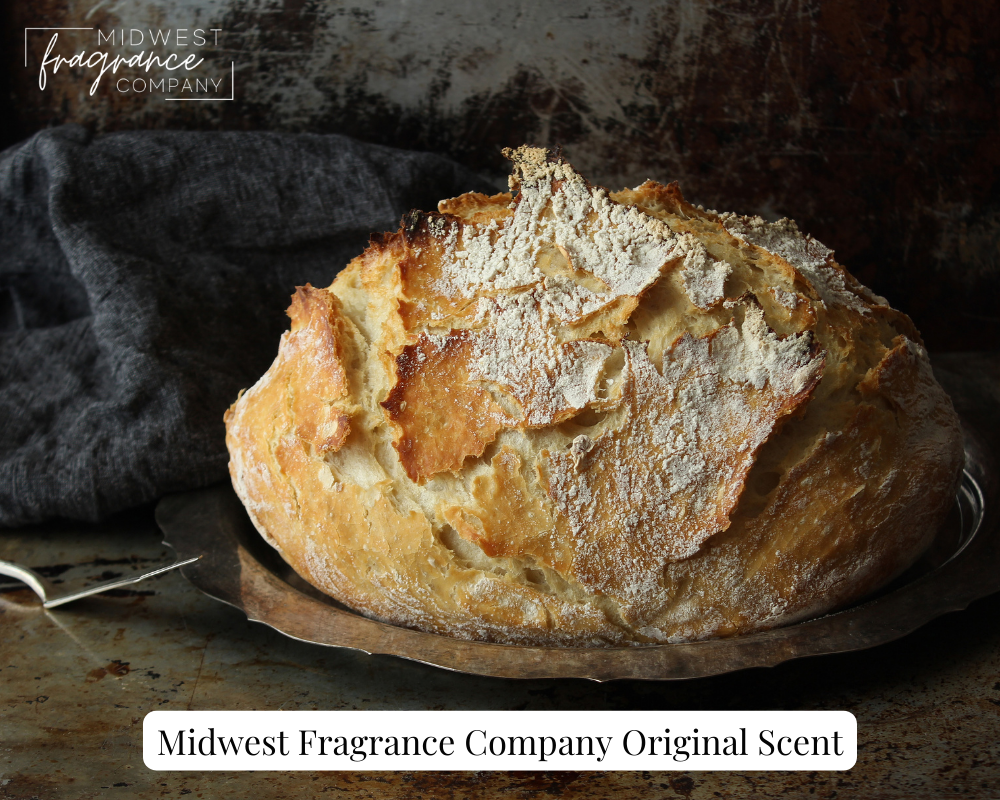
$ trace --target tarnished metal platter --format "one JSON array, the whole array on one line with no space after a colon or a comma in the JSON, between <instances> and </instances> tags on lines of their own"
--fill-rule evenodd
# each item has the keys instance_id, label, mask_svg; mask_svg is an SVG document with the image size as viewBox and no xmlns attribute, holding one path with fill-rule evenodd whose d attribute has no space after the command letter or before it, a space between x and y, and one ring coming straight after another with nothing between
<instances>
[{"instance_id":1,"label":"tarnished metal platter","mask_svg":"<svg viewBox=\"0 0 1000 800\"><path fill-rule=\"evenodd\" d=\"M996 525L997 479L995 464L973 431L966 430L966 467L953 510L929 550L911 570L866 602L830 615L762 633L683 644L597 649L511 646L471 642L392 626L358 615L305 583L260 537L228 484L166 497L159 503L155 515L168 543L182 559L202 554L204 558L181 571L200 590L243 611L251 620L261 622L290 637L317 644L401 657L456 671L507 678L582 678L600 681L619 679L673 680L703 677L754 667L773 666L791 659L865 649L895 640L946 613L963 609L972 601L1000 590L1000 531Z\"/></svg>"}]
</instances>

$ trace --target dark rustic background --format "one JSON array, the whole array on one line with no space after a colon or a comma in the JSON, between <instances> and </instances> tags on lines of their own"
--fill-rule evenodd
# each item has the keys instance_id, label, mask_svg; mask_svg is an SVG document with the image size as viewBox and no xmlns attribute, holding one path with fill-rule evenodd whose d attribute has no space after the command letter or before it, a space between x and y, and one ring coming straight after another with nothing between
<instances>
[{"instance_id":1,"label":"dark rustic background","mask_svg":"<svg viewBox=\"0 0 1000 800\"><path fill-rule=\"evenodd\" d=\"M49 125L77 121L96 131L148 128L340 132L368 141L440 152L497 178L506 169L499 149L524 142L560 146L589 177L614 189L646 179L679 180L688 198L707 206L776 218L789 215L830 247L859 278L913 316L932 349L993 349L1000 340L1000 193L998 189L1000 5L990 2L851 0L604 2L531 3L506 0L491 4L453 0L336 3L325 0L117 0L41 0L25 3L4 0L4 145ZM43 93L37 87L38 68L48 37L31 32L24 47L24 27L222 28L205 69L222 76L235 63L235 102L166 102L159 95L122 95L107 78L95 96L86 94L92 75L60 73ZM61 33L60 52L95 49L93 34Z\"/></svg>"}]
</instances>

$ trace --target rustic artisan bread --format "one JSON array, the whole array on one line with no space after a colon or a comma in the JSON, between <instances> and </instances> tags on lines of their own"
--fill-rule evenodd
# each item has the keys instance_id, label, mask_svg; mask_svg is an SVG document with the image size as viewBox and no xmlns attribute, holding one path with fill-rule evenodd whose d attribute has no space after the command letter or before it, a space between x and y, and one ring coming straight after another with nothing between
<instances>
[{"instance_id":1,"label":"rustic artisan bread","mask_svg":"<svg viewBox=\"0 0 1000 800\"><path fill-rule=\"evenodd\" d=\"M226 414L233 484L259 531L306 580L360 612L391 623L471 639L516 643L595 645L672 642L755 631L814 616L862 597L905 569L921 553L949 508L963 460L958 421L909 319L855 281L820 243L800 233L795 224L704 211L685 202L676 186L651 183L613 194L589 185L568 163L542 150L524 147L512 153L514 195L466 195L440 203L438 213L411 213L397 233L381 235L325 289L300 288L289 311L292 322L271 368Z\"/></svg>"}]
</instances>

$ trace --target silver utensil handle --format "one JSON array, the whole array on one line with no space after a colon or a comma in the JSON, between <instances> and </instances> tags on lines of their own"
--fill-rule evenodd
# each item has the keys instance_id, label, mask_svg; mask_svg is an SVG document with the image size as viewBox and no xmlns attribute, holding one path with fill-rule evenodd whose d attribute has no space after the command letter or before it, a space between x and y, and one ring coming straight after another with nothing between
<instances>
[{"instance_id":1,"label":"silver utensil handle","mask_svg":"<svg viewBox=\"0 0 1000 800\"><path fill-rule=\"evenodd\" d=\"M181 567L199 560L202 556L197 556L162 567L128 578L115 580L90 586L85 589L62 596L45 600L43 604L45 608L52 608L85 597L136 583L159 574Z\"/></svg>"},{"instance_id":2,"label":"silver utensil handle","mask_svg":"<svg viewBox=\"0 0 1000 800\"><path fill-rule=\"evenodd\" d=\"M20 580L26 584L44 601L52 594L53 588L49 581L29 568L12 562L0 561L0 574Z\"/></svg>"}]
</instances>

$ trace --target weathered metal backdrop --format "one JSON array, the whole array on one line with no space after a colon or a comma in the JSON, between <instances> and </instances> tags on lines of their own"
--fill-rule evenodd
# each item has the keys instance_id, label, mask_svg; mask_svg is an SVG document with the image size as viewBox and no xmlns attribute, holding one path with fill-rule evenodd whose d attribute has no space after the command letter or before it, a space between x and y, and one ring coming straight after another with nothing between
<instances>
[{"instance_id":1,"label":"weathered metal backdrop","mask_svg":"<svg viewBox=\"0 0 1000 800\"><path fill-rule=\"evenodd\" d=\"M831 247L858 276L912 315L935 348L992 347L999 340L1000 244L999 5L986 1L919 0L902 4L881 0L710 0L562 2L427 0L420 2L296 0L42 0L24 4L7 0L7 67L19 136L53 123L76 120L98 131L151 127L344 132L369 141L442 152L491 174L504 172L500 148L525 142L561 146L589 177L614 189L646 179L678 180L689 198L709 206L777 217L787 214ZM49 35L22 28L55 26L130 29L220 28L219 46L206 49L207 69L223 76L235 64L235 102L167 102L159 94L122 94L106 79L94 97L87 94L91 74L60 75L41 93L37 72ZM92 31L63 31L59 51L94 50Z\"/></svg>"}]
</instances>

